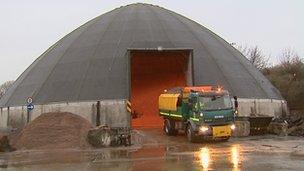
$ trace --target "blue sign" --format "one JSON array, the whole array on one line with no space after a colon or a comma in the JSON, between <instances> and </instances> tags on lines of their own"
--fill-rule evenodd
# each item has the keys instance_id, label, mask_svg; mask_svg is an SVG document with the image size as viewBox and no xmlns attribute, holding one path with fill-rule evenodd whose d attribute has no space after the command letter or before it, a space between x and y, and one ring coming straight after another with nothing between
<instances>
[{"instance_id":1,"label":"blue sign","mask_svg":"<svg viewBox=\"0 0 304 171\"><path fill-rule=\"evenodd\" d=\"M30 102L27 106L27 110L33 110L34 109L34 105L31 103Z\"/></svg>"}]
</instances>

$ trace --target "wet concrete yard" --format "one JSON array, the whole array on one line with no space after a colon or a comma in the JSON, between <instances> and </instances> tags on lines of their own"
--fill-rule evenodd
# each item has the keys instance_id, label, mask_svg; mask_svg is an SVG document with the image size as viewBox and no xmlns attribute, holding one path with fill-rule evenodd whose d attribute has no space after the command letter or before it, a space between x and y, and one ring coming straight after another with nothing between
<instances>
[{"instance_id":1,"label":"wet concrete yard","mask_svg":"<svg viewBox=\"0 0 304 171\"><path fill-rule=\"evenodd\" d=\"M41 151L18 151L10 153L4 153L0 155L1 165L1 170L97 170L144 170L148 171L157 170L172 170L176 171L183 170L258 170L304 170L304 138L294 137L280 137L271 135L259 136L254 136L242 138L233 138L226 142L222 142L188 143L185 136L181 135L174 137L168 137L164 135L161 129L147 129L143 130L134 130L134 145L127 147L122 147L98 149L80 150L73 149Z\"/></svg>"}]
</instances>

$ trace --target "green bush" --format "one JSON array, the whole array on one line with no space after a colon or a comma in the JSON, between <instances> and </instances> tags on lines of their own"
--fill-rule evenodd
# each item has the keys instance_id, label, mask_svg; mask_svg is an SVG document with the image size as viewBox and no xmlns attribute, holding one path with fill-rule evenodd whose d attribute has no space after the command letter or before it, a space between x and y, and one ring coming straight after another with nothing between
<instances>
[{"instance_id":1,"label":"green bush","mask_svg":"<svg viewBox=\"0 0 304 171\"><path fill-rule=\"evenodd\" d=\"M281 93L282 95L287 101L290 110L304 111L304 64L302 60L298 57L297 57L283 61L279 64L275 66L264 69L263 72L264 74Z\"/></svg>"}]
</instances>

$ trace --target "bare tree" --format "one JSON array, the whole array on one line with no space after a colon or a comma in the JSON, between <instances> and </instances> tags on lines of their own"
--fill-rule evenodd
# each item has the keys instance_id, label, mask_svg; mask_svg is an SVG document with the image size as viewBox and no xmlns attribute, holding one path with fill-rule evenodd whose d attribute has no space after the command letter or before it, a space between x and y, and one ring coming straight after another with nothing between
<instances>
[{"instance_id":1,"label":"bare tree","mask_svg":"<svg viewBox=\"0 0 304 171\"><path fill-rule=\"evenodd\" d=\"M0 86L0 100L3 96L12 85L14 81L7 81L1 85Z\"/></svg>"},{"instance_id":2,"label":"bare tree","mask_svg":"<svg viewBox=\"0 0 304 171\"><path fill-rule=\"evenodd\" d=\"M259 46L254 46L250 47L246 46L237 46L237 49L249 60L251 64L255 66L257 69L262 70L268 67L269 65L269 57L267 57L263 54L262 50L257 47Z\"/></svg>"},{"instance_id":3,"label":"bare tree","mask_svg":"<svg viewBox=\"0 0 304 171\"><path fill-rule=\"evenodd\" d=\"M289 48L285 49L284 49L281 56L280 57L280 65L284 68L285 72L292 74L297 74L301 69L302 64L301 66L302 61L298 54L293 50Z\"/></svg>"},{"instance_id":4,"label":"bare tree","mask_svg":"<svg viewBox=\"0 0 304 171\"><path fill-rule=\"evenodd\" d=\"M304 112L304 106L303 108L304 100L304 64L300 57L294 50L290 49L284 49L278 57L281 62L274 66L268 68L269 72L267 72L266 76L272 83L281 93L283 97L287 100L289 107L292 111L300 111Z\"/></svg>"}]
</instances>

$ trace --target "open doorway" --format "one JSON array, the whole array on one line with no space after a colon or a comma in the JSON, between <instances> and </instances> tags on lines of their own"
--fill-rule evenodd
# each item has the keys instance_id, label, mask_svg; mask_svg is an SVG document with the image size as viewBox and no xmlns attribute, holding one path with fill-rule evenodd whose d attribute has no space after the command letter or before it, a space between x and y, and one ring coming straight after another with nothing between
<instances>
[{"instance_id":1,"label":"open doorway","mask_svg":"<svg viewBox=\"0 0 304 171\"><path fill-rule=\"evenodd\" d=\"M130 99L132 106L132 110L139 114L139 118L132 119L132 126L135 127L151 128L154 127L163 127L163 119L159 116L158 109L158 97L165 89L169 89L173 87L192 85L192 67L191 50L165 50L161 51L151 50L131 50L129 54L130 54L131 81L131 94Z\"/></svg>"}]
</instances>

